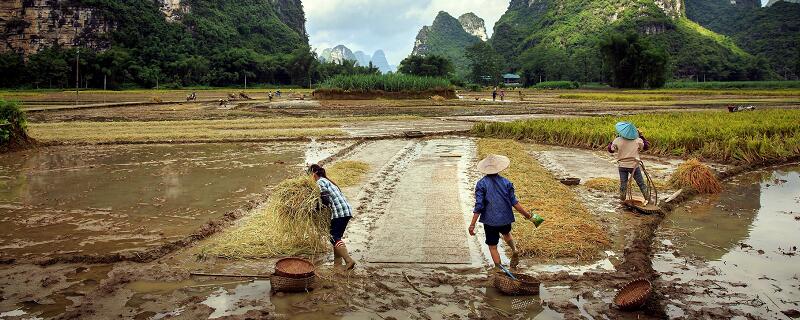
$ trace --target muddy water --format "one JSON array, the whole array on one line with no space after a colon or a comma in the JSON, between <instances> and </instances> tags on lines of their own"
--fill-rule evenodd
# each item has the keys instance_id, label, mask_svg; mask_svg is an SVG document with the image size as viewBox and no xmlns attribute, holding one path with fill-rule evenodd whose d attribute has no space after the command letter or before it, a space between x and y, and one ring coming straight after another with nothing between
<instances>
[{"instance_id":1,"label":"muddy water","mask_svg":"<svg viewBox=\"0 0 800 320\"><path fill-rule=\"evenodd\" d=\"M218 144L64 147L47 148L0 156L0 221L6 227L0 238L0 246L3 256L22 260L55 254L101 254L140 249L183 237L208 221L241 206L299 169L302 164L327 156L342 148L342 144L322 143L282 143L278 144Z\"/></svg>"},{"instance_id":2,"label":"muddy water","mask_svg":"<svg viewBox=\"0 0 800 320\"><path fill-rule=\"evenodd\" d=\"M662 251L654 261L657 269L667 274L667 279L680 279L690 285L705 284L701 290L708 290L706 294L687 299L688 308L700 308L694 304L732 304L732 308L766 318L783 318L781 311L793 309L800 310L800 270L800 257L796 247L800 246L800 166L795 165L768 171L759 171L740 176L725 183L725 189L721 194L696 200L670 214L663 224L664 229L660 232ZM671 306L676 312L687 306Z\"/></svg>"}]
</instances>

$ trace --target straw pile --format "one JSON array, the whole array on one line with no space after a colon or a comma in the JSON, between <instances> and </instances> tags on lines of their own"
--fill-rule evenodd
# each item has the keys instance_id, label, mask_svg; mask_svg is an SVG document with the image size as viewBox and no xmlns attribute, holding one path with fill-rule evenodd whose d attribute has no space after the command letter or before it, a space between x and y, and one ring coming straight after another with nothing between
<instances>
[{"instance_id":1,"label":"straw pile","mask_svg":"<svg viewBox=\"0 0 800 320\"><path fill-rule=\"evenodd\" d=\"M524 147L517 142L511 140L481 139L478 143L478 157L482 158L489 154L507 155L511 160L511 167L501 174L514 183L517 197L529 211L539 214L547 220L538 229L518 215L518 222L514 226L514 235L518 248L523 255L552 259L559 258L574 258L581 261L593 260L598 257L599 252L611 244L607 233L578 199L572 190L555 179L553 175L526 152Z\"/></svg>"},{"instance_id":2,"label":"straw pile","mask_svg":"<svg viewBox=\"0 0 800 320\"><path fill-rule=\"evenodd\" d=\"M329 246L328 239L329 235L330 211L326 209L317 209L320 202L320 191L313 179L305 175L285 180L274 188L265 205L260 210L241 224L210 240L208 244L201 249L200 256L208 255L231 259L250 259L286 256L314 255L328 250ZM338 163L328 168L330 177L342 188L358 183L368 170L368 165L361 162L348 161Z\"/></svg>"},{"instance_id":3,"label":"straw pile","mask_svg":"<svg viewBox=\"0 0 800 320\"><path fill-rule=\"evenodd\" d=\"M681 164L673 174L669 181L671 185L677 188L690 188L704 194L715 194L722 191L722 185L713 171L707 166L695 158L693 158Z\"/></svg>"}]
</instances>

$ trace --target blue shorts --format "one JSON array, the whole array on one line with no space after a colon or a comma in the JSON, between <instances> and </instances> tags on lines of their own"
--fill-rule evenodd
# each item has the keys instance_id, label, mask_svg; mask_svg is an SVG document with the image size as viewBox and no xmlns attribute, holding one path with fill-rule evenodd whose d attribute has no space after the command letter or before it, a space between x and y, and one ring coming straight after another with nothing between
<instances>
[{"instance_id":1,"label":"blue shorts","mask_svg":"<svg viewBox=\"0 0 800 320\"><path fill-rule=\"evenodd\" d=\"M492 226L484 224L484 228L486 240L486 244L490 246L496 246L499 242L500 234L504 235L508 235L511 231L512 227L511 224L500 226Z\"/></svg>"},{"instance_id":2,"label":"blue shorts","mask_svg":"<svg viewBox=\"0 0 800 320\"><path fill-rule=\"evenodd\" d=\"M337 242L341 241L344 234L346 228L351 217L343 217L341 218L336 218L331 220L330 231L331 241L330 239L332 245L336 245Z\"/></svg>"}]
</instances>

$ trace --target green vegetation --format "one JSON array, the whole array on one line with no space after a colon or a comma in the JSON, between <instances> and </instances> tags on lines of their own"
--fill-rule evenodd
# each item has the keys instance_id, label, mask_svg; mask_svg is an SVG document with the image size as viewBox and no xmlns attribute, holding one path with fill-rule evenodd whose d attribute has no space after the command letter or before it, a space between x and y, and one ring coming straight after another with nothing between
<instances>
[{"instance_id":1,"label":"green vegetation","mask_svg":"<svg viewBox=\"0 0 800 320\"><path fill-rule=\"evenodd\" d=\"M727 0L686 0L686 13L687 17L712 30L730 36L733 41L744 50L762 59L770 65L772 72L785 79L797 79L800 75L800 4L781 1L769 7L754 6L740 3L734 4Z\"/></svg>"},{"instance_id":2,"label":"green vegetation","mask_svg":"<svg viewBox=\"0 0 800 320\"><path fill-rule=\"evenodd\" d=\"M511 159L511 166L501 174L514 183L516 195L522 205L532 212L540 215L546 220L538 229L530 222L524 220L517 212L517 221L514 225L514 235L519 251L524 255L548 259L573 258L582 261L590 261L596 258L601 250L607 248L610 244L608 233L595 219L572 190L555 179L552 174L525 151L525 147L514 141L491 139L480 139L478 143L478 156L483 158L490 154L504 155Z\"/></svg>"},{"instance_id":3,"label":"green vegetation","mask_svg":"<svg viewBox=\"0 0 800 320\"><path fill-rule=\"evenodd\" d=\"M17 103L0 100L0 145L4 145L10 142L28 139L27 138L27 123L24 111L19 106Z\"/></svg>"},{"instance_id":4,"label":"green vegetation","mask_svg":"<svg viewBox=\"0 0 800 320\"><path fill-rule=\"evenodd\" d=\"M646 94L637 94L603 93L577 93L573 94L560 94L557 98L564 99L584 100L601 101L626 102L656 101L671 101L675 99L669 95Z\"/></svg>"},{"instance_id":5,"label":"green vegetation","mask_svg":"<svg viewBox=\"0 0 800 320\"><path fill-rule=\"evenodd\" d=\"M448 78L452 77L453 69L453 64L447 59L437 55L428 55L424 57L413 55L402 60L398 68L398 72L402 74L425 77L433 77Z\"/></svg>"},{"instance_id":6,"label":"green vegetation","mask_svg":"<svg viewBox=\"0 0 800 320\"><path fill-rule=\"evenodd\" d=\"M504 63L503 58L487 43L483 42L479 42L467 48L465 55L470 61L470 67L469 80L476 84L489 85L494 85L501 82L501 74L504 68Z\"/></svg>"},{"instance_id":7,"label":"green vegetation","mask_svg":"<svg viewBox=\"0 0 800 320\"><path fill-rule=\"evenodd\" d=\"M495 26L495 32L491 40L492 47L505 57L509 67L525 78L525 84L529 86L541 81L567 80L585 83L610 81L611 75L603 60L600 48L601 36L610 32L630 33L636 32L652 43L654 50L664 49L670 57L666 72L676 78L685 78L713 80L759 80L767 76L763 65L734 45L730 40L707 31L688 20L680 17L680 9L672 9L666 13L652 0L632 1L599 0L595 1L567 0L557 2L541 1L532 4L528 1L514 0Z\"/></svg>"},{"instance_id":8,"label":"green vegetation","mask_svg":"<svg viewBox=\"0 0 800 320\"><path fill-rule=\"evenodd\" d=\"M613 125L618 121L630 121L636 124L651 142L650 153L663 156L698 157L714 161L751 163L760 161L800 155L800 110L762 110L753 112L730 113L724 112L708 112L645 114L620 117L602 117L563 119L545 119L511 122L513 123L481 123L474 125L473 132L484 137L527 139L543 143L597 149L604 148L615 136Z\"/></svg>"},{"instance_id":9,"label":"green vegetation","mask_svg":"<svg viewBox=\"0 0 800 320\"><path fill-rule=\"evenodd\" d=\"M531 87L537 89L577 89L581 87L580 83L572 81L542 81Z\"/></svg>"},{"instance_id":10,"label":"green vegetation","mask_svg":"<svg viewBox=\"0 0 800 320\"><path fill-rule=\"evenodd\" d=\"M310 51L304 31L302 8L289 4L266 1L237 1L193 0L190 4L191 10L183 14L178 22L167 22L156 0L71 0L70 5L92 8L104 19L114 25L114 30L106 35L85 35L81 41L93 40L109 47L107 51L81 47L80 56L81 86L101 88L105 78L110 88L133 86L152 87L156 86L209 85L224 86L243 83L246 75L250 83L307 84ZM25 62L22 56L11 51L0 54L0 71L4 76L0 83L4 87L74 87L76 49L53 47L31 55Z\"/></svg>"},{"instance_id":11,"label":"green vegetation","mask_svg":"<svg viewBox=\"0 0 800 320\"><path fill-rule=\"evenodd\" d=\"M660 88L666 83L666 70L668 59L666 51L662 49L653 47L648 41L641 39L637 33L631 33L624 35L617 33L612 33L600 42L600 48L610 68L612 77L612 85L619 88Z\"/></svg>"},{"instance_id":12,"label":"green vegetation","mask_svg":"<svg viewBox=\"0 0 800 320\"><path fill-rule=\"evenodd\" d=\"M445 58L451 62L454 67L455 77L459 79L468 79L470 62L465 55L465 48L481 41L479 38L466 32L459 21L447 13L442 11L436 17L431 26L421 32L426 32L425 44L425 48L424 52L420 52L421 55L437 55Z\"/></svg>"},{"instance_id":13,"label":"green vegetation","mask_svg":"<svg viewBox=\"0 0 800 320\"><path fill-rule=\"evenodd\" d=\"M740 81L718 82L700 82L687 81L683 82L668 82L664 88L681 89L800 89L800 81Z\"/></svg>"},{"instance_id":14,"label":"green vegetation","mask_svg":"<svg viewBox=\"0 0 800 320\"><path fill-rule=\"evenodd\" d=\"M352 75L348 76L342 75L333 77L320 85L320 89L337 89L354 92L385 91L390 92L435 90L448 89L452 87L451 83L447 80L442 78L424 77L402 74L388 74L386 75Z\"/></svg>"}]
</instances>

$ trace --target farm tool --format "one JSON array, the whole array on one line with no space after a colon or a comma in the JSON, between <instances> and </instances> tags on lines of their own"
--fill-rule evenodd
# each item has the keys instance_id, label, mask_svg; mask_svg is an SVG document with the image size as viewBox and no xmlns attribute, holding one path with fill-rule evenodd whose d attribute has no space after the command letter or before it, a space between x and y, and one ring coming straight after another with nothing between
<instances>
[{"instance_id":1,"label":"farm tool","mask_svg":"<svg viewBox=\"0 0 800 320\"><path fill-rule=\"evenodd\" d=\"M660 207L658 205L659 200L657 187L645 167L642 161L639 161L639 166L646 178L647 194L643 194L644 198L633 195L632 186L633 178L628 179L628 184L626 190L626 199L623 203L624 205L632 210L645 214L657 214L662 212Z\"/></svg>"}]
</instances>

